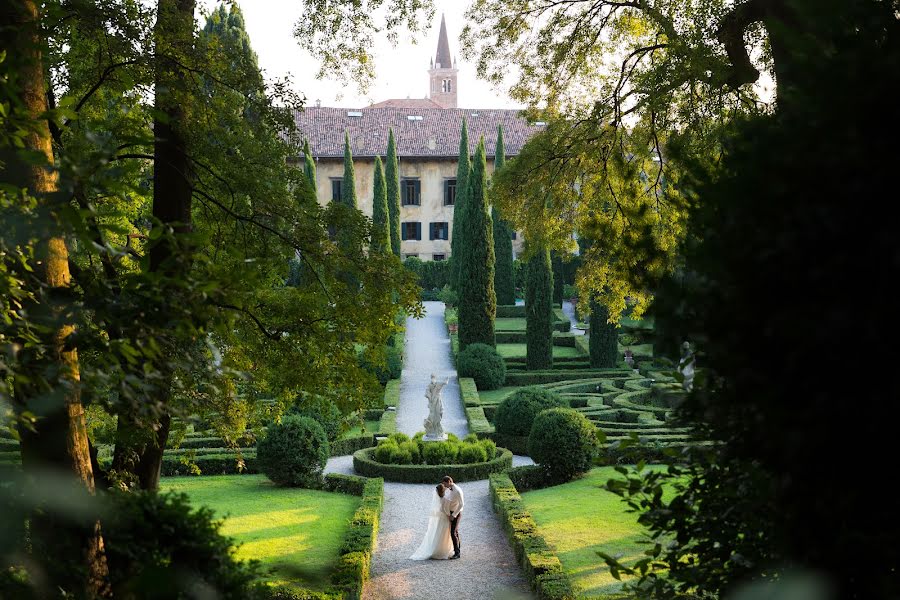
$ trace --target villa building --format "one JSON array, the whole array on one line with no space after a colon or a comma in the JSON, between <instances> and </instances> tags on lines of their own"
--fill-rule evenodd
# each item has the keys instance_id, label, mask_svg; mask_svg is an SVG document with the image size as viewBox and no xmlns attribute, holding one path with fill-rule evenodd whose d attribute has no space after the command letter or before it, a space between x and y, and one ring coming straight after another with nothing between
<instances>
[{"instance_id":1,"label":"villa building","mask_svg":"<svg viewBox=\"0 0 900 600\"><path fill-rule=\"evenodd\" d=\"M309 140L317 171L318 200L322 204L340 198L343 172L344 133L348 132L354 159L356 190L359 209L371 217L375 155L385 157L389 133L393 129L398 151L401 194L401 252L403 259L412 256L425 260L442 260L450 257L450 240L453 233L453 209L456 191L456 177L462 120L466 118L471 154L475 149L480 138L484 136L489 176L493 169L498 124L502 126L506 157L516 156L529 137L544 127L541 122L530 124L516 110L498 109L458 109L458 71L450 55L446 24L442 19L436 55L429 70L430 97L419 99L391 99L363 108L308 107L296 113L295 120L302 135ZM521 252L522 237L514 235L514 255Z\"/></svg>"}]
</instances>

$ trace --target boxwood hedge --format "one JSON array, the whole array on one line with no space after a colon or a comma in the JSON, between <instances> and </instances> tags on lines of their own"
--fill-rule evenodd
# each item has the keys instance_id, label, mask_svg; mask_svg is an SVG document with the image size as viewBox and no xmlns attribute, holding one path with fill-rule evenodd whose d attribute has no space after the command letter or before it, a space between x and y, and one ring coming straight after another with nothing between
<instances>
[{"instance_id":1,"label":"boxwood hedge","mask_svg":"<svg viewBox=\"0 0 900 600\"><path fill-rule=\"evenodd\" d=\"M484 479L492 473L501 472L512 467L512 452L503 448L497 448L497 457L490 461L479 463L456 465L392 465L379 463L374 458L375 448L367 448L356 452L353 456L354 469L357 473L369 477L380 477L387 481L406 483L431 483L439 481L445 475L450 475L456 481L463 482Z\"/></svg>"}]
</instances>

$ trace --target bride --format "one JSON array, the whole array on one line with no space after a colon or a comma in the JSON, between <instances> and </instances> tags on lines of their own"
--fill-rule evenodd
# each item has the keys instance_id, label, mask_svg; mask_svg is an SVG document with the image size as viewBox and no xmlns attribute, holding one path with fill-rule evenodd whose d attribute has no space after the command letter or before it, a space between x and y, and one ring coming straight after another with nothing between
<instances>
[{"instance_id":1,"label":"bride","mask_svg":"<svg viewBox=\"0 0 900 600\"><path fill-rule=\"evenodd\" d=\"M453 547L450 535L449 509L445 497L445 489L443 484L437 484L430 508L428 525L423 541L417 550L410 558L411 560L446 559L453 554Z\"/></svg>"}]
</instances>

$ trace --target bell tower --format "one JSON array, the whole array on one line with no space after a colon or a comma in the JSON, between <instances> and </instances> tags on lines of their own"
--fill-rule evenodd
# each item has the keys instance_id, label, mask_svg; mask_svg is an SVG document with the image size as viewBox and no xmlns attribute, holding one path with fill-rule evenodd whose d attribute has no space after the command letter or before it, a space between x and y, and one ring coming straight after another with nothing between
<instances>
[{"instance_id":1,"label":"bell tower","mask_svg":"<svg viewBox=\"0 0 900 600\"><path fill-rule=\"evenodd\" d=\"M457 82L458 70L455 63L451 61L446 25L444 16L442 15L440 31L436 55L429 70L430 82L430 99L444 108L457 108L458 91Z\"/></svg>"}]
</instances>

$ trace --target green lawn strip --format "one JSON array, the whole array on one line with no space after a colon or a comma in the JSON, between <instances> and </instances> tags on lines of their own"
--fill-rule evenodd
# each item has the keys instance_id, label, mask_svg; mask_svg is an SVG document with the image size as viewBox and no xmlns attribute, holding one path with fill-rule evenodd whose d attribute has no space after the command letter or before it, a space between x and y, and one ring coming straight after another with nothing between
<instances>
[{"instance_id":1,"label":"green lawn strip","mask_svg":"<svg viewBox=\"0 0 900 600\"><path fill-rule=\"evenodd\" d=\"M526 331L526 318L495 318L495 331Z\"/></svg>"},{"instance_id":2,"label":"green lawn strip","mask_svg":"<svg viewBox=\"0 0 900 600\"><path fill-rule=\"evenodd\" d=\"M330 578L338 562L339 551L349 528L349 522L360 503L360 498L343 494L296 488L278 488L261 475L241 475L191 478L163 478L160 489L187 493L193 504L209 506L218 517L225 518L221 533L235 539L238 545L237 558L259 560L264 568L274 570L267 580L275 584L324 591L330 585Z\"/></svg>"},{"instance_id":3,"label":"green lawn strip","mask_svg":"<svg viewBox=\"0 0 900 600\"><path fill-rule=\"evenodd\" d=\"M639 542L646 539L645 530L639 525L635 514L626 512L627 507L621 498L602 488L609 478L622 478L612 467L595 468L584 478L561 485L521 494L524 504L538 525L539 532L555 550L565 570L569 575L581 598L605 598L621 591L621 582L612 577L603 560L595 552L600 551L615 556L627 564L636 561L651 546Z\"/></svg>"},{"instance_id":4,"label":"green lawn strip","mask_svg":"<svg viewBox=\"0 0 900 600\"><path fill-rule=\"evenodd\" d=\"M489 405L499 405L501 401L520 387L521 386L508 386L493 390L480 391L478 392L480 400L482 406Z\"/></svg>"},{"instance_id":5,"label":"green lawn strip","mask_svg":"<svg viewBox=\"0 0 900 600\"><path fill-rule=\"evenodd\" d=\"M635 356L653 356L653 344L638 344L627 346L625 346L620 343L618 347L620 354L624 354L625 348L630 349Z\"/></svg>"},{"instance_id":6,"label":"green lawn strip","mask_svg":"<svg viewBox=\"0 0 900 600\"><path fill-rule=\"evenodd\" d=\"M522 343L520 344L497 344L497 350L501 357L505 358L518 357L522 357L526 356L527 345ZM582 355L575 347L553 346L553 357L577 357Z\"/></svg>"},{"instance_id":7,"label":"green lawn strip","mask_svg":"<svg viewBox=\"0 0 900 600\"><path fill-rule=\"evenodd\" d=\"M358 425L341 434L341 438L346 438L358 436L365 434L373 434L378 432L380 420L365 420L365 432L362 427Z\"/></svg>"}]
</instances>

